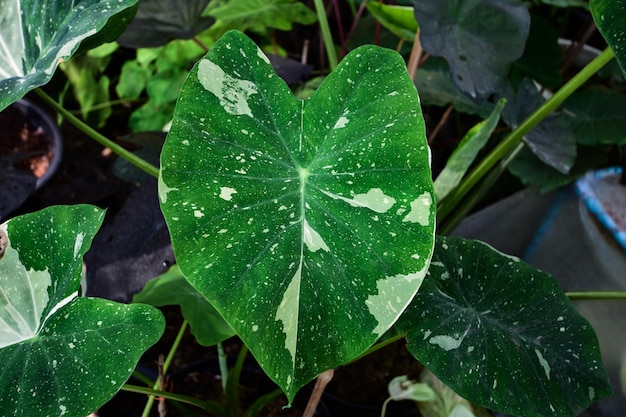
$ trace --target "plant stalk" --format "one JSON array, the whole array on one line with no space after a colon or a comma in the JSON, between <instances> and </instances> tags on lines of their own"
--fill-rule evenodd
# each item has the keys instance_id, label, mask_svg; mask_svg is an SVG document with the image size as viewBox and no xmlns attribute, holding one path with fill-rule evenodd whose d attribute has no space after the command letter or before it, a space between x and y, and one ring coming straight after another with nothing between
<instances>
[{"instance_id":1,"label":"plant stalk","mask_svg":"<svg viewBox=\"0 0 626 417\"><path fill-rule=\"evenodd\" d=\"M81 131L102 145L110 149L116 154L125 159L143 171L156 178L159 178L159 169L106 137L98 132L67 110L38 87L35 91L44 102L69 122Z\"/></svg>"},{"instance_id":2,"label":"plant stalk","mask_svg":"<svg viewBox=\"0 0 626 417\"><path fill-rule=\"evenodd\" d=\"M188 321L184 320L181 326L174 342L163 364L163 374L166 374L167 370L173 359L175 353L180 344L180 343L188 325ZM143 412L142 417L148 417L151 409L156 398L155 395L150 395L146 404ZM156 390L159 388L159 381L157 380L153 386L153 389ZM160 398L167 398L161 394L165 391L158 391Z\"/></svg>"},{"instance_id":3,"label":"plant stalk","mask_svg":"<svg viewBox=\"0 0 626 417\"><path fill-rule=\"evenodd\" d=\"M335 69L338 65L337 56L330 29L324 6L322 0L314 0L314 5L316 10L323 39L328 58L329 66L331 71Z\"/></svg>"},{"instance_id":4,"label":"plant stalk","mask_svg":"<svg viewBox=\"0 0 626 417\"><path fill-rule=\"evenodd\" d=\"M583 291L581 292L566 292L567 297L571 300L584 300L593 301L612 300L616 301L621 300L626 300L626 291Z\"/></svg>"},{"instance_id":5,"label":"plant stalk","mask_svg":"<svg viewBox=\"0 0 626 417\"><path fill-rule=\"evenodd\" d=\"M499 161L519 144L527 133L553 111L557 109L565 100L614 57L613 51L608 47L597 57L571 79L549 99L540 106L488 154L448 196L439 204L437 215L440 224L444 222L448 216L465 196L486 174Z\"/></svg>"},{"instance_id":6,"label":"plant stalk","mask_svg":"<svg viewBox=\"0 0 626 417\"><path fill-rule=\"evenodd\" d=\"M126 384L121 388L125 391L153 396L158 396L162 398L188 404L195 406L219 416L224 414L221 404L215 401L208 401L206 402L190 396L168 392L164 392L146 387Z\"/></svg>"}]
</instances>

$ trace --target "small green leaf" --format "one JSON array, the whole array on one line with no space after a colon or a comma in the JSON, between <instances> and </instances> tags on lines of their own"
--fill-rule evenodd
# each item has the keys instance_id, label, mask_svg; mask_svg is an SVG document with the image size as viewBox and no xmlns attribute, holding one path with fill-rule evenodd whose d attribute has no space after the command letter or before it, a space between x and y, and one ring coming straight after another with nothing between
<instances>
[{"instance_id":1,"label":"small green leaf","mask_svg":"<svg viewBox=\"0 0 626 417\"><path fill-rule=\"evenodd\" d=\"M240 31L227 33L196 65L183 85L172 126L162 152L159 194L179 267L193 286L205 296L244 341L267 374L283 389L291 401L299 388L324 371L356 358L390 328L419 288L430 258L433 244L435 207L429 165L429 153L417 95L400 54L370 45L353 50L306 101L296 99L258 47Z\"/></svg>"},{"instance_id":2,"label":"small green leaf","mask_svg":"<svg viewBox=\"0 0 626 417\"><path fill-rule=\"evenodd\" d=\"M191 332L202 346L212 346L234 335L235 333L209 302L186 281L178 266L174 265L165 273L147 282L142 291L133 297L133 303L142 303L156 306L179 305L184 317L189 323Z\"/></svg>"},{"instance_id":3,"label":"small green leaf","mask_svg":"<svg viewBox=\"0 0 626 417\"><path fill-rule=\"evenodd\" d=\"M572 95L563 105L571 117L572 130L578 143L586 145L597 145L626 144L626 96L617 92L596 88L592 88Z\"/></svg>"},{"instance_id":4,"label":"small green leaf","mask_svg":"<svg viewBox=\"0 0 626 417\"><path fill-rule=\"evenodd\" d=\"M501 112L507 100L501 99L496 106L489 117L485 120L472 127L459 144L448 160L445 167L435 180L434 185L435 195L438 202L445 198L450 191L460 182L467 170L474 161L479 152L485 145L499 122Z\"/></svg>"},{"instance_id":5,"label":"small green leaf","mask_svg":"<svg viewBox=\"0 0 626 417\"><path fill-rule=\"evenodd\" d=\"M416 19L421 29L421 39L424 49L432 55L444 57L450 66L451 77L459 89L476 101L481 101L497 90L505 78L513 62L522 56L530 24L530 14L522 2L511 0L469 0L423 1L413 0Z\"/></svg>"},{"instance_id":6,"label":"small green leaf","mask_svg":"<svg viewBox=\"0 0 626 417\"><path fill-rule=\"evenodd\" d=\"M73 88L74 96L80 105L82 117L94 125L99 128L103 127L108 117L112 114L112 110L111 106L106 104L110 100L109 91L110 79L102 73L108 64L109 58L94 58L86 54L83 54L61 64L61 69L65 73ZM104 106L94 110L93 107L101 104L105 104Z\"/></svg>"},{"instance_id":7,"label":"small green leaf","mask_svg":"<svg viewBox=\"0 0 626 417\"><path fill-rule=\"evenodd\" d=\"M391 399L397 401L405 400L422 401L434 401L437 397L433 389L427 384L409 380L405 374L392 379L388 385L388 389Z\"/></svg>"},{"instance_id":8,"label":"small green leaf","mask_svg":"<svg viewBox=\"0 0 626 417\"><path fill-rule=\"evenodd\" d=\"M432 263L422 288L395 327L408 338L408 350L447 385L460 395L470 401L507 414L532 417L561 415L574 417L594 402L610 394L611 390L604 370L596 337L590 325L573 307L553 277L529 266L518 259L501 253L481 242L441 237L437 241Z\"/></svg>"},{"instance_id":9,"label":"small green leaf","mask_svg":"<svg viewBox=\"0 0 626 417\"><path fill-rule=\"evenodd\" d=\"M78 291L82 269L82 259L102 221L105 212L93 206L80 205L51 207L38 212L14 218L0 225L0 233L7 237L8 244L0 261L0 295L3 301L0 307L0 357L4 365L0 373L0 415L23 416L60 415L83 416L94 411L114 395L131 374L141 354L159 338L164 328L163 316L155 308L141 305L129 306L100 299L78 298Z\"/></svg>"},{"instance_id":10,"label":"small green leaf","mask_svg":"<svg viewBox=\"0 0 626 417\"><path fill-rule=\"evenodd\" d=\"M105 26L110 19L135 5L138 0L121 0L113 2L104 2L96 0L51 0L41 1L29 0L17 1L5 1L0 8L0 110L17 100L29 91L48 82L51 78L58 64L72 56L82 41L94 35ZM120 27L110 27L112 32ZM118 24L126 24L125 19Z\"/></svg>"},{"instance_id":11,"label":"small green leaf","mask_svg":"<svg viewBox=\"0 0 626 417\"><path fill-rule=\"evenodd\" d=\"M147 81L152 73L146 67L142 66L135 60L129 60L123 64L119 80L116 88L116 92L120 98L124 99L133 100L138 98L145 88Z\"/></svg>"},{"instance_id":12,"label":"small green leaf","mask_svg":"<svg viewBox=\"0 0 626 417\"><path fill-rule=\"evenodd\" d=\"M590 7L595 22L602 35L615 54L616 59L620 65L623 74L626 79L626 0L590 0Z\"/></svg>"},{"instance_id":13,"label":"small green leaf","mask_svg":"<svg viewBox=\"0 0 626 417\"><path fill-rule=\"evenodd\" d=\"M308 25L316 22L317 18L314 12L307 7L304 3L292 0L230 0L228 1L212 1L203 14L215 17L216 23L208 30L215 39L219 38L227 31L233 29L244 31L251 31L261 34L267 33L269 28L287 31L292 29L294 23Z\"/></svg>"},{"instance_id":14,"label":"small green leaf","mask_svg":"<svg viewBox=\"0 0 626 417\"><path fill-rule=\"evenodd\" d=\"M390 31L403 40L413 42L419 26L414 16L413 7L407 6L388 5L377 2L367 2L366 6L369 12L385 27Z\"/></svg>"}]
</instances>

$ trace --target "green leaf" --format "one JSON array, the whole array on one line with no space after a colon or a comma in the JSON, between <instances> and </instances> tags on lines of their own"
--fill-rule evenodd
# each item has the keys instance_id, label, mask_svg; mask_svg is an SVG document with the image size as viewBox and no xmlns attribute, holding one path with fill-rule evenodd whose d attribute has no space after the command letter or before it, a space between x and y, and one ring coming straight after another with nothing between
<instances>
[{"instance_id":1,"label":"green leaf","mask_svg":"<svg viewBox=\"0 0 626 417\"><path fill-rule=\"evenodd\" d=\"M564 8L574 7L578 7L588 9L590 4L584 0L535 0L535 2L542 3L553 6Z\"/></svg>"},{"instance_id":2,"label":"green leaf","mask_svg":"<svg viewBox=\"0 0 626 417\"><path fill-rule=\"evenodd\" d=\"M498 411L518 416L575 416L592 403L610 394L611 390L602 363L596 337L590 325L573 307L555 280L548 274L535 269L515 258L498 252L482 242L444 237L437 239L435 252L428 274L419 293L395 327L408 338L408 350L447 385L467 400Z\"/></svg>"},{"instance_id":3,"label":"green leaf","mask_svg":"<svg viewBox=\"0 0 626 417\"><path fill-rule=\"evenodd\" d=\"M133 100L138 98L145 88L147 82L151 74L148 68L142 66L135 60L129 60L123 64L119 80L116 88L116 92L120 98L125 99Z\"/></svg>"},{"instance_id":4,"label":"green leaf","mask_svg":"<svg viewBox=\"0 0 626 417\"><path fill-rule=\"evenodd\" d=\"M388 383L388 389L391 399L397 401L405 400L422 401L433 401L437 399L437 396L434 390L427 384L409 380L405 374L394 378Z\"/></svg>"},{"instance_id":5,"label":"green leaf","mask_svg":"<svg viewBox=\"0 0 626 417\"><path fill-rule=\"evenodd\" d=\"M112 2L104 2L96 0L51 0L43 1L25 0L21 1L10 0L4 1L0 10L0 110L17 100L29 91L48 82L51 78L58 64L72 56L82 41L95 34L105 26L110 19L136 4L138 0L123 0ZM120 29L112 26L111 31Z\"/></svg>"},{"instance_id":6,"label":"green leaf","mask_svg":"<svg viewBox=\"0 0 626 417\"><path fill-rule=\"evenodd\" d=\"M512 63L522 56L530 24L530 16L524 4L514 0L470 0L424 1L413 0L416 19L421 29L421 40L424 49L432 55L444 57L450 66L451 76L458 88L474 100L481 101L497 90L505 78Z\"/></svg>"},{"instance_id":7,"label":"green leaf","mask_svg":"<svg viewBox=\"0 0 626 417\"><path fill-rule=\"evenodd\" d=\"M377 2L367 2L366 6L369 12L385 27L390 31L403 40L413 42L418 29L418 25L414 16L413 7L407 6L388 5Z\"/></svg>"},{"instance_id":8,"label":"green leaf","mask_svg":"<svg viewBox=\"0 0 626 417\"><path fill-rule=\"evenodd\" d=\"M445 167L435 180L434 185L436 200L441 201L461 180L480 151L485 145L499 122L501 112L507 100L501 99L496 106L489 117L485 120L472 127L461 141L448 160Z\"/></svg>"},{"instance_id":9,"label":"green leaf","mask_svg":"<svg viewBox=\"0 0 626 417\"><path fill-rule=\"evenodd\" d=\"M431 57L420 66L415 77L415 84L420 95L420 100L423 105L427 105L446 106L450 103L457 112L461 112L471 114L475 114L483 118L488 117L493 108L493 104L487 101L480 104L476 103L458 89L452 80L449 75L449 66L443 58Z\"/></svg>"},{"instance_id":10,"label":"green leaf","mask_svg":"<svg viewBox=\"0 0 626 417\"><path fill-rule=\"evenodd\" d=\"M134 48L144 48L162 46L175 39L190 39L206 29L214 22L213 18L201 15L211 0L142 0L135 16L118 40L122 46Z\"/></svg>"},{"instance_id":11,"label":"green leaf","mask_svg":"<svg viewBox=\"0 0 626 417\"><path fill-rule=\"evenodd\" d=\"M107 104L110 100L109 89L110 79L103 73L108 64L109 58L94 58L86 54L75 57L60 65L61 69L65 73L73 88L74 96L80 105L82 117L90 122L99 128L103 127L107 119L111 116L112 112L111 106ZM94 110L93 107L104 103L104 106Z\"/></svg>"},{"instance_id":12,"label":"green leaf","mask_svg":"<svg viewBox=\"0 0 626 417\"><path fill-rule=\"evenodd\" d=\"M548 89L557 87L561 84L560 66L562 62L562 49L558 42L558 32L550 22L540 16L532 15L530 29L528 37L522 57L514 63L514 68L518 68L525 75L531 78L537 82L543 87Z\"/></svg>"},{"instance_id":13,"label":"green leaf","mask_svg":"<svg viewBox=\"0 0 626 417\"><path fill-rule=\"evenodd\" d=\"M562 174L566 175L572 167L577 156L576 140L570 122L570 118L562 113L553 113L545 118L524 136L524 142L539 159ZM531 80L527 78L515 87L509 83L502 89L508 103L502 113L502 118L511 128L515 128L520 124L536 109L546 101L541 94L536 84Z\"/></svg>"},{"instance_id":14,"label":"green leaf","mask_svg":"<svg viewBox=\"0 0 626 417\"><path fill-rule=\"evenodd\" d=\"M133 297L133 303L142 303L156 306L179 305L184 317L189 323L191 331L201 345L206 346L211 346L229 338L235 333L209 302L186 281L178 266L174 265L165 273L147 282L142 291Z\"/></svg>"},{"instance_id":15,"label":"green leaf","mask_svg":"<svg viewBox=\"0 0 626 417\"><path fill-rule=\"evenodd\" d=\"M434 230L434 204L427 143L417 95L401 57L393 51L373 46L364 46L350 53L307 100L296 99L257 46L240 32L229 32L197 63L182 88L173 123L161 156L160 198L178 264L188 281L209 300L248 346L264 370L292 400L298 389L323 371L356 358L390 328L420 286L431 255Z\"/></svg>"},{"instance_id":16,"label":"green leaf","mask_svg":"<svg viewBox=\"0 0 626 417\"><path fill-rule=\"evenodd\" d=\"M129 126L133 132L152 131L161 131L172 119L173 111L174 113L175 102L169 102L158 104L154 100L150 99L130 115Z\"/></svg>"},{"instance_id":17,"label":"green leaf","mask_svg":"<svg viewBox=\"0 0 626 417\"><path fill-rule=\"evenodd\" d=\"M308 25L318 21L315 13L307 7L304 3L292 0L226 0L222 1L214 0L209 5L203 15L208 15L214 17L216 21L209 31L215 39L220 38L227 30L234 29L242 31L249 30L261 34L266 34L270 28L284 31L288 31L292 29L294 23Z\"/></svg>"},{"instance_id":18,"label":"green leaf","mask_svg":"<svg viewBox=\"0 0 626 417\"><path fill-rule=\"evenodd\" d=\"M578 143L586 145L599 145L626 144L626 96L619 93L598 88L592 88L573 95L562 105L571 117L572 130Z\"/></svg>"},{"instance_id":19,"label":"green leaf","mask_svg":"<svg viewBox=\"0 0 626 417\"><path fill-rule=\"evenodd\" d=\"M527 148L522 149L509 165L508 169L511 173L519 178L524 185L536 187L541 194L561 187L571 183L589 171L594 170L607 165L609 162L606 152L599 147L591 147L583 146L577 153L577 157L576 162L568 174L563 174L543 162L531 151Z\"/></svg>"},{"instance_id":20,"label":"green leaf","mask_svg":"<svg viewBox=\"0 0 626 417\"><path fill-rule=\"evenodd\" d=\"M595 22L602 35L615 54L616 59L620 65L625 79L626 77L626 0L590 0L590 7Z\"/></svg>"},{"instance_id":21,"label":"green leaf","mask_svg":"<svg viewBox=\"0 0 626 417\"><path fill-rule=\"evenodd\" d=\"M14 218L0 225L0 234L5 234L9 243L0 260L0 295L3 301L0 307L0 357L4 365L0 373L0 415L25 416L59 415L84 416L92 412L112 397L131 374L141 354L159 338L164 328L163 316L154 308L140 305L128 306L100 299L78 298L78 291L82 268L82 259L102 221L105 212L93 206L80 205L51 207L38 212Z\"/></svg>"}]
</instances>

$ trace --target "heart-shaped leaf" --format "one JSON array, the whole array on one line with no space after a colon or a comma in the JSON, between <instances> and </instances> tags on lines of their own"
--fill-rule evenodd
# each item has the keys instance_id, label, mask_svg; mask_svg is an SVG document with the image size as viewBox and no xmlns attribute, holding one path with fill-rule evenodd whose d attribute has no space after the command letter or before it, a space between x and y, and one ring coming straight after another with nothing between
<instances>
[{"instance_id":1,"label":"heart-shaped leaf","mask_svg":"<svg viewBox=\"0 0 626 417\"><path fill-rule=\"evenodd\" d=\"M432 55L445 57L449 65L452 78L459 89L475 100L481 101L497 89L506 76L512 63L522 56L530 25L530 16L524 4L518 1L504 0L469 0L423 1L413 0L416 18L421 30L421 39L424 49Z\"/></svg>"},{"instance_id":2,"label":"heart-shaped leaf","mask_svg":"<svg viewBox=\"0 0 626 417\"><path fill-rule=\"evenodd\" d=\"M161 46L175 39L190 39L209 27L216 19L201 15L211 0L142 0L135 16L118 40L121 45L132 48L147 48Z\"/></svg>"},{"instance_id":3,"label":"heart-shaped leaf","mask_svg":"<svg viewBox=\"0 0 626 417\"><path fill-rule=\"evenodd\" d=\"M142 353L159 338L164 328L163 317L157 309L142 305L127 306L100 299L77 298L82 266L82 259L103 219L104 211L92 206L80 205L69 207L58 206L12 219L0 225L0 235L4 235L6 246L0 258L0 295L3 301L0 307L0 355L3 365L0 375L0 415L25 416L60 415L80 416L88 415L114 395L130 375Z\"/></svg>"},{"instance_id":4,"label":"heart-shaped leaf","mask_svg":"<svg viewBox=\"0 0 626 417\"><path fill-rule=\"evenodd\" d=\"M484 406L516 416L575 416L592 403L609 394L611 390L603 367L596 336L588 322L575 310L552 276L533 268L517 259L498 252L482 242L443 237L437 239L435 253L423 287L395 327L408 338L408 350L445 383L464 398Z\"/></svg>"},{"instance_id":5,"label":"heart-shaped leaf","mask_svg":"<svg viewBox=\"0 0 626 417\"><path fill-rule=\"evenodd\" d=\"M573 94L563 105L571 117L572 130L578 143L586 145L604 145L617 144L622 145L626 143L626 100L626 96L617 92L598 88L591 88L581 92Z\"/></svg>"},{"instance_id":6,"label":"heart-shaped leaf","mask_svg":"<svg viewBox=\"0 0 626 417\"><path fill-rule=\"evenodd\" d=\"M209 302L188 283L180 271L179 265L174 265L166 272L148 281L142 291L133 297L133 302L147 304L155 306L179 305L184 318L189 322L191 332L200 344L206 346L212 346L234 335L234 332Z\"/></svg>"},{"instance_id":7,"label":"heart-shaped leaf","mask_svg":"<svg viewBox=\"0 0 626 417\"><path fill-rule=\"evenodd\" d=\"M308 100L297 99L273 69L260 49L241 32L228 32L194 68L183 86L171 130L162 153L159 193L177 261L185 277L214 306L249 347L264 370L292 400L298 388L323 371L355 358L391 327L417 291L426 272L434 239L434 202L428 150L417 94L401 57L393 51L369 45L352 51Z\"/></svg>"},{"instance_id":8,"label":"heart-shaped leaf","mask_svg":"<svg viewBox=\"0 0 626 417\"><path fill-rule=\"evenodd\" d=\"M626 79L626 1L626 0L590 0L590 7L595 22L599 30L615 54L616 59L620 65L623 74Z\"/></svg>"},{"instance_id":9,"label":"heart-shaped leaf","mask_svg":"<svg viewBox=\"0 0 626 417\"><path fill-rule=\"evenodd\" d=\"M129 21L124 12L135 5L138 0L120 0L112 2L93 0L48 0L44 1L26 0L3 1L0 10L0 110L22 97L27 92L46 83L51 79L58 64L72 56L81 42L95 35L106 26L106 31L115 33ZM115 24L107 25L108 21L119 14L124 14L125 19L113 19ZM109 37L101 34L103 40Z\"/></svg>"}]
</instances>

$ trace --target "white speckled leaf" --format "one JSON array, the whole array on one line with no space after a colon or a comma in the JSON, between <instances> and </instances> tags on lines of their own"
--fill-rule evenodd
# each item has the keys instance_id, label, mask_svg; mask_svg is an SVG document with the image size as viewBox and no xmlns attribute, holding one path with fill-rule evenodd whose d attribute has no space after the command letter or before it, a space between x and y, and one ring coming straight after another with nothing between
<instances>
[{"instance_id":1,"label":"white speckled leaf","mask_svg":"<svg viewBox=\"0 0 626 417\"><path fill-rule=\"evenodd\" d=\"M102 33L103 38L112 38L123 29L134 12L129 17L124 12L137 4L137 0L100 1L96 0L0 0L0 111L29 91L46 83L51 79L58 64L70 58L84 40L95 35L106 26L106 33ZM117 15L122 16L108 26L109 20Z\"/></svg>"},{"instance_id":2,"label":"white speckled leaf","mask_svg":"<svg viewBox=\"0 0 626 417\"><path fill-rule=\"evenodd\" d=\"M419 289L433 250L435 210L427 144L417 95L400 56L390 50L369 46L352 51L307 101L296 99L283 81L279 79L258 47L240 32L228 32L194 68L182 89L171 130L162 153L159 193L177 260L184 275L215 307L249 347L267 374L292 398L300 387L323 371L355 358L390 328Z\"/></svg>"},{"instance_id":3,"label":"white speckled leaf","mask_svg":"<svg viewBox=\"0 0 626 417\"><path fill-rule=\"evenodd\" d=\"M591 11L595 22L607 43L612 49L626 79L626 0L590 0Z\"/></svg>"},{"instance_id":4,"label":"white speckled leaf","mask_svg":"<svg viewBox=\"0 0 626 417\"><path fill-rule=\"evenodd\" d=\"M407 336L409 351L447 385L464 398L494 410L521 417L562 416L576 416L594 402L610 394L611 390L602 362L596 336L590 325L573 307L553 277L530 266L516 258L502 254L482 242L453 238L438 237L432 262L422 288L396 325L396 329Z\"/></svg>"},{"instance_id":5,"label":"white speckled leaf","mask_svg":"<svg viewBox=\"0 0 626 417\"><path fill-rule=\"evenodd\" d=\"M0 415L5 416L85 416L92 412L115 394L130 375L142 353L158 339L164 328L162 315L151 307L136 305L129 306L98 299L77 298L82 269L82 259L102 221L105 212L93 206L78 205L50 207L44 210L12 219L0 225L0 235L6 238L6 246L0 259L0 359L3 365L0 371Z\"/></svg>"}]
</instances>

